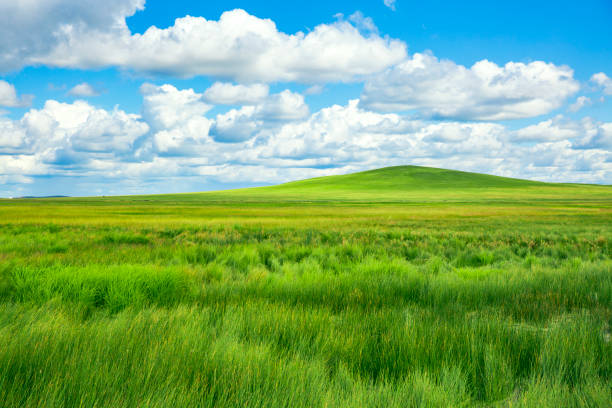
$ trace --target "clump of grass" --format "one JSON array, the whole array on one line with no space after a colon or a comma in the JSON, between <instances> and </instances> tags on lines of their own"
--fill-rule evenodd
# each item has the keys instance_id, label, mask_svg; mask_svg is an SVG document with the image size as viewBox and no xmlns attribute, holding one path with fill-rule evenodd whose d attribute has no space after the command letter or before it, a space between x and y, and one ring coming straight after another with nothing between
<instances>
[{"instance_id":1,"label":"clump of grass","mask_svg":"<svg viewBox=\"0 0 612 408\"><path fill-rule=\"evenodd\" d=\"M194 298L195 294L189 284L187 275L182 272L180 268L164 268L121 265L104 267L94 266L79 268L51 267L42 269L23 267L17 267L10 271L8 278L11 298L18 302L31 302L37 304L43 304L53 299L57 298L64 302L83 305L93 308L103 308L115 313L127 307L143 307L152 305L169 306Z\"/></svg>"},{"instance_id":2,"label":"clump of grass","mask_svg":"<svg viewBox=\"0 0 612 408\"><path fill-rule=\"evenodd\" d=\"M148 238L144 236L135 234L123 233L110 233L105 235L100 239L101 243L114 245L118 244L137 245L142 245L147 244L150 242Z\"/></svg>"}]
</instances>

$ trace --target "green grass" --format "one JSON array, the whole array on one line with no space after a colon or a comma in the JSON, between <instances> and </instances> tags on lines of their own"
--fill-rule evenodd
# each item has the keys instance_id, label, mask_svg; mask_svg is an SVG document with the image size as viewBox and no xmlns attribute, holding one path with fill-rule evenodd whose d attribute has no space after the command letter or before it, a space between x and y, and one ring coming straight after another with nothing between
<instances>
[{"instance_id":1,"label":"green grass","mask_svg":"<svg viewBox=\"0 0 612 408\"><path fill-rule=\"evenodd\" d=\"M436 169L400 167L254 189L162 196L0 200L0 407L70 406L155 407L193 406L304 407L419 407L423 406L608 407L612 402L612 194L609 186L547 184Z\"/></svg>"}]
</instances>

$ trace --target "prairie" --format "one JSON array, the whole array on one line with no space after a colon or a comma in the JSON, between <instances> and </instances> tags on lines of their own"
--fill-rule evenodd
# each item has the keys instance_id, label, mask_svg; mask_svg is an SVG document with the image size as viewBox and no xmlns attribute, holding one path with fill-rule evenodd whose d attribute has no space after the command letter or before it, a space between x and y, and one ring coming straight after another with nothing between
<instances>
[{"instance_id":1,"label":"prairie","mask_svg":"<svg viewBox=\"0 0 612 408\"><path fill-rule=\"evenodd\" d=\"M429 168L406 166L300 181L272 187L203 193L142 196L0 200L0 405L8 407L66 406L161 407L181 406L316 407L417 407L427 406L606 407L612 404L612 187L605 186L550 184Z\"/></svg>"}]
</instances>

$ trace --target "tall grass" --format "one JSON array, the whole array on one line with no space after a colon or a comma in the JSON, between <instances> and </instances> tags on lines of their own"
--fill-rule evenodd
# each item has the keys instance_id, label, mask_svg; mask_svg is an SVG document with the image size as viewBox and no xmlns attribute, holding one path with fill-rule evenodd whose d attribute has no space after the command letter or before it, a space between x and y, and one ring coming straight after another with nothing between
<instances>
[{"instance_id":1,"label":"tall grass","mask_svg":"<svg viewBox=\"0 0 612 408\"><path fill-rule=\"evenodd\" d=\"M321 407L606 406L612 402L612 238L609 206L569 208L561 203L421 206L374 205L301 207L264 205L183 207L177 212L154 202L142 208L117 203L87 204L40 202L30 215L16 204L0 206L0 407L62 406L165 407L176 406Z\"/></svg>"}]
</instances>

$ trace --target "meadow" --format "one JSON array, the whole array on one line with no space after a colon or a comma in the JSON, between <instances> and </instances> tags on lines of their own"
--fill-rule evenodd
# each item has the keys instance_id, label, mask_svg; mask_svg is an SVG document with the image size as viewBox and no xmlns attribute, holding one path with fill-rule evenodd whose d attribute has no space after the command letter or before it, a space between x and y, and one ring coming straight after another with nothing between
<instances>
[{"instance_id":1,"label":"meadow","mask_svg":"<svg viewBox=\"0 0 612 408\"><path fill-rule=\"evenodd\" d=\"M612 186L547 184L466 173L406 166L261 188L209 193L114 197L0 200L0 407L190 407L607 407L612 406Z\"/></svg>"}]
</instances>

